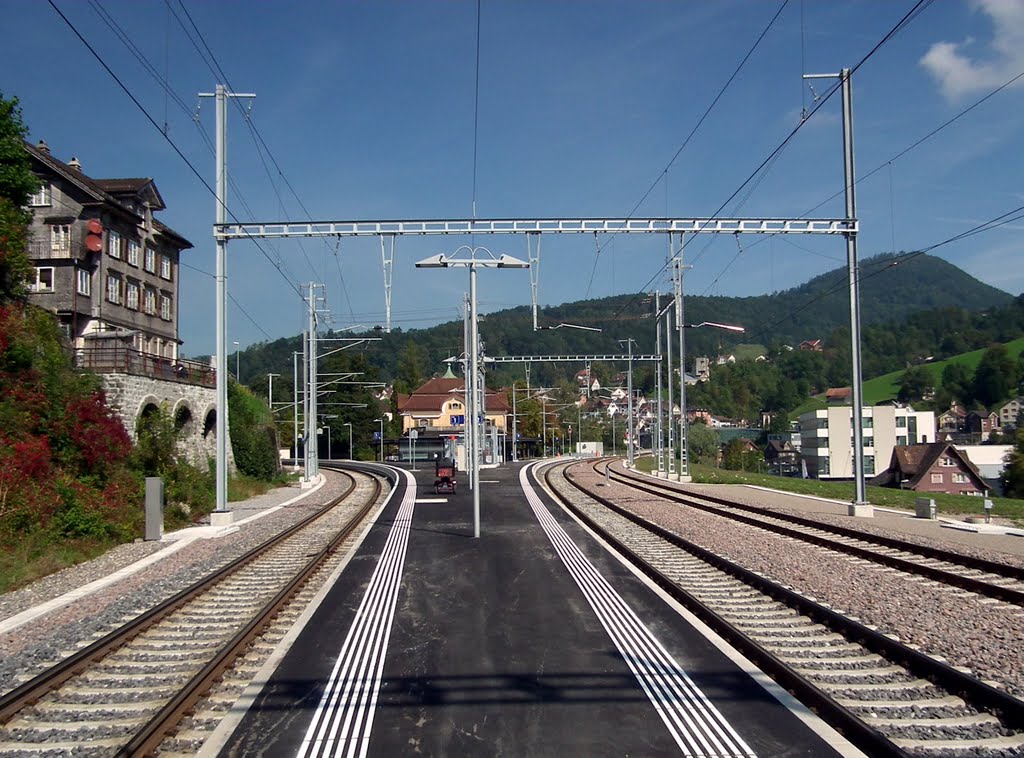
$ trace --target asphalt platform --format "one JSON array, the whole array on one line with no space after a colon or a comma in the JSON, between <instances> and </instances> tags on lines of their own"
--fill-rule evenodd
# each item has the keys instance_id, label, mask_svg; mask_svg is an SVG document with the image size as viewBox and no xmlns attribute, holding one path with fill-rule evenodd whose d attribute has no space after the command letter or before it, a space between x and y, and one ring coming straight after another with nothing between
<instances>
[{"instance_id":1,"label":"asphalt platform","mask_svg":"<svg viewBox=\"0 0 1024 758\"><path fill-rule=\"evenodd\" d=\"M417 471L418 498L404 481L316 608L242 700L203 754L247 755L608 756L714 755L721 756L822 756L859 754L782 693L773 693L774 685L610 554L590 533L543 495L528 500L519 482L521 464L481 471L481 536L474 539L472 497L462 474L457 495L434 496L432 471ZM649 634L679 668L644 677L635 673L645 662L623 652L617 620L630 630L625 637ZM682 704L653 692L655 678L683 682L687 693ZM607 610L620 600L627 609L609 621ZM604 579L575 579L589 565ZM610 589L596 602L589 593L606 581Z\"/></svg>"}]
</instances>

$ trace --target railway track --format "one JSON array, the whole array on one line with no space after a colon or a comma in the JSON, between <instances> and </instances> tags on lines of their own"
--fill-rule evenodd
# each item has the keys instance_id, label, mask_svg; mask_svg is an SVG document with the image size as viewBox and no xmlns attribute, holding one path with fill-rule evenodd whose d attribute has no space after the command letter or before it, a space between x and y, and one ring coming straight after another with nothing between
<instances>
[{"instance_id":1,"label":"railway track","mask_svg":"<svg viewBox=\"0 0 1024 758\"><path fill-rule=\"evenodd\" d=\"M775 533L929 579L983 596L1024 607L1024 568L988 560L894 538L829 524L794 514L788 514L719 496L689 494L671 486L634 473L615 470L609 461L595 463L595 470L607 475L612 481L621 482L639 491Z\"/></svg>"},{"instance_id":2,"label":"railway track","mask_svg":"<svg viewBox=\"0 0 1024 758\"><path fill-rule=\"evenodd\" d=\"M322 581L345 556L345 548L381 501L383 488L382 476L354 470L341 473L351 481L344 493L319 511L162 603L68 657L0 698L0 754L16 758L55 755L112 755L191 754L214 726L231 692L237 693L291 624Z\"/></svg>"},{"instance_id":3,"label":"railway track","mask_svg":"<svg viewBox=\"0 0 1024 758\"><path fill-rule=\"evenodd\" d=\"M867 754L874 756L1024 756L1024 701L809 597L638 517L596 492L601 480L585 485L576 481L567 464L550 467L545 473L546 486L576 515L644 573Z\"/></svg>"}]
</instances>

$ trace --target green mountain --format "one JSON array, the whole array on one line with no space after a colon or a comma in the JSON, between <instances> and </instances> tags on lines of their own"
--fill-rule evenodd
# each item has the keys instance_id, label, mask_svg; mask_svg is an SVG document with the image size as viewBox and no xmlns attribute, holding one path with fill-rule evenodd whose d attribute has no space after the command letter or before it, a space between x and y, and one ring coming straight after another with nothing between
<instances>
[{"instance_id":1,"label":"green mountain","mask_svg":"<svg viewBox=\"0 0 1024 758\"><path fill-rule=\"evenodd\" d=\"M904 260L890 253L861 261L861 315L865 346L864 375L868 377L903 367L922 351L936 352L934 331L942 332L949 323L959 336L967 333L974 314L1011 304L1014 296L981 282L942 259L924 254ZM715 329L687 329L687 356L710 355L735 351L738 345L795 346L805 340L820 339L828 346L848 352L849 310L846 266L816 277L793 289L754 297L685 297L686 323L709 321L742 325L748 330L742 335ZM574 302L540 309L540 325L574 324L600 328L601 332L562 328L534 331L529 305L490 313L481 318L480 332L488 355L618 354L625 351L617 340L633 337L635 353L653 352L655 339L654 297L641 293ZM380 339L365 348L365 357L383 379L412 383L444 370L443 360L463 352L463 322L453 321L426 329L365 332ZM302 350L298 336L252 347L242 354L243 380L256 386L264 385L267 371L282 374L281 385L290 384L293 350ZM570 378L581 367L568 364L537 364L532 367L532 383L552 385ZM497 364L491 371L493 383L504 383L525 377L522 364ZM891 344L893 333L924 311L910 338L898 345ZM949 355L987 344L983 341L978 345L950 346ZM972 326L979 341L986 337ZM941 317L929 315L941 308Z\"/></svg>"}]
</instances>

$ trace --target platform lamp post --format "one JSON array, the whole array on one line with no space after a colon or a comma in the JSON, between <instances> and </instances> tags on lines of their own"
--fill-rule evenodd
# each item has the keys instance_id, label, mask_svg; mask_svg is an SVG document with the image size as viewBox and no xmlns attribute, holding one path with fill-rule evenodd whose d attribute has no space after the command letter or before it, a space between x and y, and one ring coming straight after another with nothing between
<instances>
[{"instance_id":1,"label":"platform lamp post","mask_svg":"<svg viewBox=\"0 0 1024 758\"><path fill-rule=\"evenodd\" d=\"M704 321L696 324L689 324L683 323L678 326L680 335L680 354L679 358L680 370L680 403L681 407L679 448L680 452L680 462L679 475L680 481L689 481L688 444L688 419L686 409L685 343L683 336L684 330L705 327L709 327L741 333L746 332L743 326Z\"/></svg>"},{"instance_id":2,"label":"platform lamp post","mask_svg":"<svg viewBox=\"0 0 1024 758\"><path fill-rule=\"evenodd\" d=\"M233 344L236 348L236 381L240 384L240 341L233 341Z\"/></svg>"},{"instance_id":3,"label":"platform lamp post","mask_svg":"<svg viewBox=\"0 0 1024 758\"><path fill-rule=\"evenodd\" d=\"M470 319L471 323L469 364L471 369L468 373L470 384L468 396L472 399L472 407L467 409L472 430L473 446L470 448L474 451L470 461L471 479L473 485L474 538L480 537L479 458L480 445L477 389L480 385L480 373L476 279L477 268L506 268L529 269L530 263L505 254L496 257L485 247L460 246L451 256L441 253L415 263L416 268L470 268ZM488 258L476 258L478 252L486 253ZM467 259L456 257L463 252L468 253Z\"/></svg>"},{"instance_id":4,"label":"platform lamp post","mask_svg":"<svg viewBox=\"0 0 1024 758\"><path fill-rule=\"evenodd\" d=\"M380 423L380 438L379 442L380 452L380 462L384 462L385 457L384 454L384 427L385 417L383 416L376 420Z\"/></svg>"},{"instance_id":5,"label":"platform lamp post","mask_svg":"<svg viewBox=\"0 0 1024 758\"><path fill-rule=\"evenodd\" d=\"M354 461L353 438L353 426L351 422L344 422L343 425L348 427L349 431L349 459Z\"/></svg>"}]
</instances>

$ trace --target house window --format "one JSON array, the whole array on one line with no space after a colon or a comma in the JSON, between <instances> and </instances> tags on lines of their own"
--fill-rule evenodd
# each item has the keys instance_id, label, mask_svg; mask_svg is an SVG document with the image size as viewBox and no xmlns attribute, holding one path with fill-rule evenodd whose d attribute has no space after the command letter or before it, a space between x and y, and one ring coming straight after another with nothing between
<instances>
[{"instance_id":1,"label":"house window","mask_svg":"<svg viewBox=\"0 0 1024 758\"><path fill-rule=\"evenodd\" d=\"M875 475L875 456L864 456L863 460L864 470L865 475Z\"/></svg>"},{"instance_id":2,"label":"house window","mask_svg":"<svg viewBox=\"0 0 1024 758\"><path fill-rule=\"evenodd\" d=\"M112 258L121 259L123 255L123 248L124 240L120 233L112 230L108 232L108 253Z\"/></svg>"},{"instance_id":3,"label":"house window","mask_svg":"<svg viewBox=\"0 0 1024 758\"><path fill-rule=\"evenodd\" d=\"M71 243L71 226L67 224L55 224L50 226L51 240L51 255L54 257L66 258L70 257Z\"/></svg>"},{"instance_id":4,"label":"house window","mask_svg":"<svg viewBox=\"0 0 1024 758\"><path fill-rule=\"evenodd\" d=\"M964 473L958 472L954 472L952 476L953 482L959 484L965 483L968 481L967 477Z\"/></svg>"},{"instance_id":5,"label":"house window","mask_svg":"<svg viewBox=\"0 0 1024 758\"><path fill-rule=\"evenodd\" d=\"M35 282L30 286L31 292L53 292L54 272L53 267L35 268Z\"/></svg>"},{"instance_id":6,"label":"house window","mask_svg":"<svg viewBox=\"0 0 1024 758\"><path fill-rule=\"evenodd\" d=\"M450 405L450 409L453 410L458 410L462 409L462 404L458 402L452 402Z\"/></svg>"},{"instance_id":7,"label":"house window","mask_svg":"<svg viewBox=\"0 0 1024 758\"><path fill-rule=\"evenodd\" d=\"M170 256L162 255L160 258L160 274L162 278L170 280L172 276L172 268Z\"/></svg>"},{"instance_id":8,"label":"house window","mask_svg":"<svg viewBox=\"0 0 1024 758\"><path fill-rule=\"evenodd\" d=\"M120 277L112 274L108 274L107 281L107 300L112 303L121 304L122 300L121 291L121 286L122 282Z\"/></svg>"},{"instance_id":9,"label":"house window","mask_svg":"<svg viewBox=\"0 0 1024 758\"><path fill-rule=\"evenodd\" d=\"M944 480L942 473L932 473L930 479L932 484L942 484Z\"/></svg>"},{"instance_id":10,"label":"house window","mask_svg":"<svg viewBox=\"0 0 1024 758\"><path fill-rule=\"evenodd\" d=\"M127 261L131 265L137 267L140 265L140 245L138 241L131 238L128 243Z\"/></svg>"},{"instance_id":11,"label":"house window","mask_svg":"<svg viewBox=\"0 0 1024 758\"><path fill-rule=\"evenodd\" d=\"M154 250L148 247L145 249L144 260L144 270L151 273L156 273L156 264L155 259L156 255Z\"/></svg>"},{"instance_id":12,"label":"house window","mask_svg":"<svg viewBox=\"0 0 1024 758\"><path fill-rule=\"evenodd\" d=\"M85 296L91 296L91 275L89 271L85 269L77 269L76 276L76 285L78 294Z\"/></svg>"},{"instance_id":13,"label":"house window","mask_svg":"<svg viewBox=\"0 0 1024 758\"><path fill-rule=\"evenodd\" d=\"M153 289L146 288L143 297L143 309L146 314L151 315L155 315L156 311L156 293Z\"/></svg>"},{"instance_id":14,"label":"house window","mask_svg":"<svg viewBox=\"0 0 1024 758\"><path fill-rule=\"evenodd\" d=\"M171 308L171 298L165 295L160 295L160 315L163 320L171 320L172 315Z\"/></svg>"},{"instance_id":15,"label":"house window","mask_svg":"<svg viewBox=\"0 0 1024 758\"><path fill-rule=\"evenodd\" d=\"M944 456L940 458L939 465L944 468L950 467L954 467L955 463L953 459L949 457Z\"/></svg>"},{"instance_id":16,"label":"house window","mask_svg":"<svg viewBox=\"0 0 1024 758\"><path fill-rule=\"evenodd\" d=\"M907 416L897 416L895 420L897 428L907 428Z\"/></svg>"},{"instance_id":17,"label":"house window","mask_svg":"<svg viewBox=\"0 0 1024 758\"><path fill-rule=\"evenodd\" d=\"M38 191L29 198L29 205L33 207L44 206L51 206L51 186L47 183L43 183Z\"/></svg>"},{"instance_id":18,"label":"house window","mask_svg":"<svg viewBox=\"0 0 1024 758\"><path fill-rule=\"evenodd\" d=\"M128 281L126 288L126 306L130 309L135 310L139 310L139 286L136 282Z\"/></svg>"},{"instance_id":19,"label":"house window","mask_svg":"<svg viewBox=\"0 0 1024 758\"><path fill-rule=\"evenodd\" d=\"M897 436L896 440L896 444L904 446L908 444L908 438L905 436Z\"/></svg>"}]
</instances>

